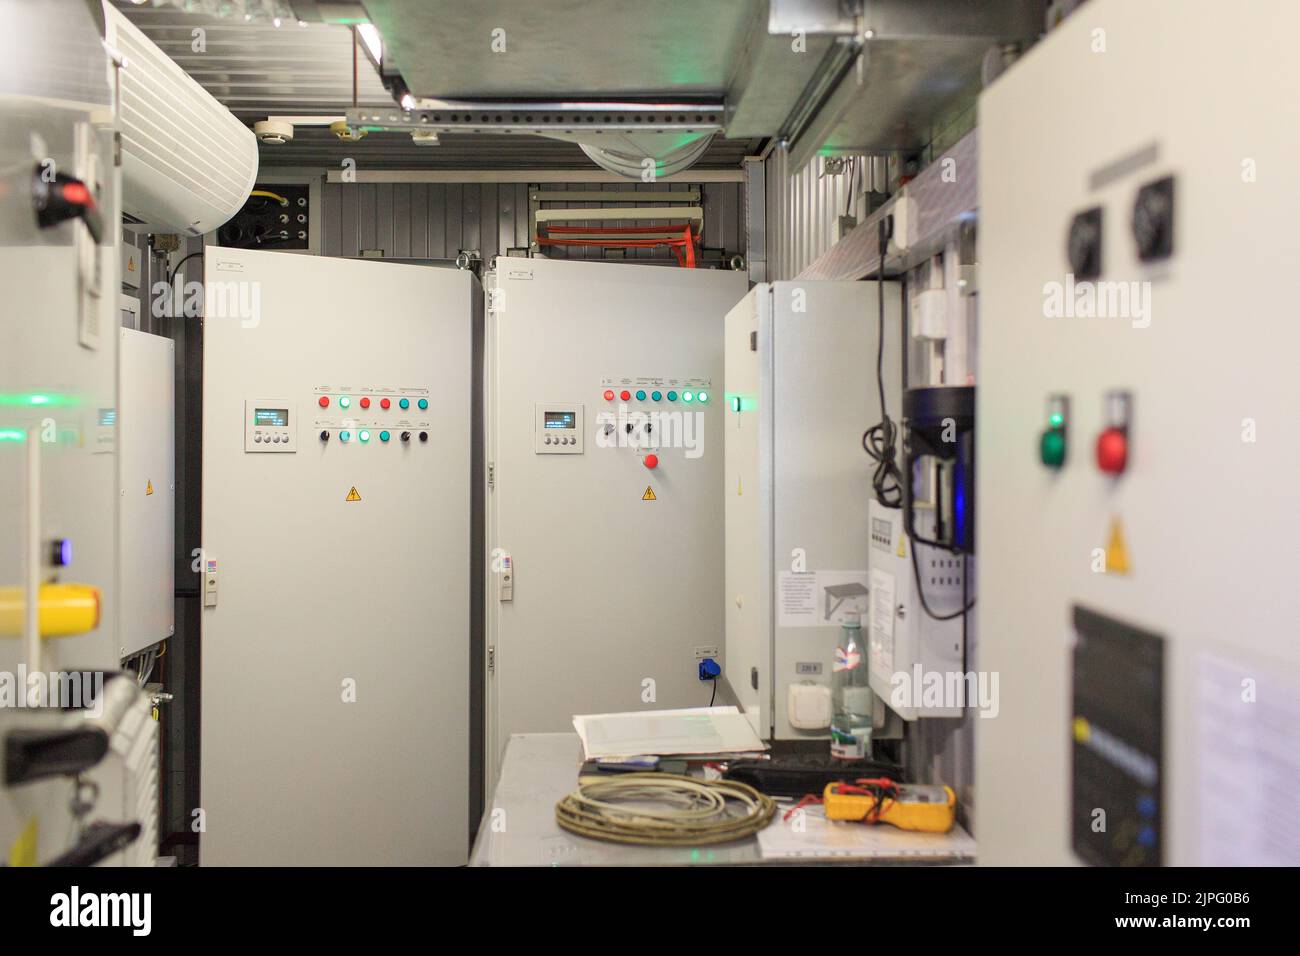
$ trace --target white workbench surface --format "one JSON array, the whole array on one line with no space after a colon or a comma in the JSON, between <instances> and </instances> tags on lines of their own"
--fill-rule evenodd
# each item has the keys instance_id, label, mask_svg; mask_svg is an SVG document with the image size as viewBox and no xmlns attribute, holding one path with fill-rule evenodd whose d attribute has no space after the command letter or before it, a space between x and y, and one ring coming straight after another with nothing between
<instances>
[{"instance_id":1,"label":"white workbench surface","mask_svg":"<svg viewBox=\"0 0 1300 956\"><path fill-rule=\"evenodd\" d=\"M508 744L496 790L489 801L470 860L471 866L637 866L838 863L972 862L975 842L959 828L946 835L889 833L888 842L903 848L897 856L868 859L839 856L831 858L810 856L792 859L763 859L757 837L731 843L695 848L640 847L599 841L571 834L556 825L554 805L575 787L582 758L580 739L573 733L513 734ZM944 859L935 858L932 847L939 840L949 848ZM913 855L908 848L909 844L929 848L923 861ZM785 826L779 811L771 827ZM494 810L503 812L494 828Z\"/></svg>"}]
</instances>

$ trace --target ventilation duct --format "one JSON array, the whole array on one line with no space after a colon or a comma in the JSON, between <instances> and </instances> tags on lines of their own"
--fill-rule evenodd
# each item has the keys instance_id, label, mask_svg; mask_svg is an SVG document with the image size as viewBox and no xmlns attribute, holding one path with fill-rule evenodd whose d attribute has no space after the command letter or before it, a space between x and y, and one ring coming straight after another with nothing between
<instances>
[{"instance_id":1,"label":"ventilation duct","mask_svg":"<svg viewBox=\"0 0 1300 956\"><path fill-rule=\"evenodd\" d=\"M118 118L121 136L122 210L153 229L198 235L214 230L229 219L245 204L259 171L256 136L115 8L105 3L106 42L122 56Z\"/></svg>"}]
</instances>

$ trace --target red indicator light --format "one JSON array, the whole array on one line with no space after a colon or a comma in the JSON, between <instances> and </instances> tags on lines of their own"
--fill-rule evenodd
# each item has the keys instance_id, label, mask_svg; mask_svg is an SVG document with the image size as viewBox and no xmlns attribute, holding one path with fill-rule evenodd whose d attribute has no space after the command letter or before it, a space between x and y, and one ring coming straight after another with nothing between
<instances>
[{"instance_id":1,"label":"red indicator light","mask_svg":"<svg viewBox=\"0 0 1300 956\"><path fill-rule=\"evenodd\" d=\"M603 396L606 401L613 401L615 397L614 390L608 389L604 391Z\"/></svg>"},{"instance_id":2,"label":"red indicator light","mask_svg":"<svg viewBox=\"0 0 1300 956\"><path fill-rule=\"evenodd\" d=\"M645 467L652 469L656 468L659 462L656 454L647 454L643 460Z\"/></svg>"},{"instance_id":3,"label":"red indicator light","mask_svg":"<svg viewBox=\"0 0 1300 956\"><path fill-rule=\"evenodd\" d=\"M328 407L330 402L328 396L321 396L318 400L319 406L323 408Z\"/></svg>"},{"instance_id":4,"label":"red indicator light","mask_svg":"<svg viewBox=\"0 0 1300 956\"><path fill-rule=\"evenodd\" d=\"M390 400L387 398L383 398L380 402L381 408L385 409L389 409L391 404Z\"/></svg>"},{"instance_id":5,"label":"red indicator light","mask_svg":"<svg viewBox=\"0 0 1300 956\"><path fill-rule=\"evenodd\" d=\"M626 401L630 400L631 394L628 390L624 390L620 392L620 396L621 400Z\"/></svg>"},{"instance_id":6,"label":"red indicator light","mask_svg":"<svg viewBox=\"0 0 1300 956\"><path fill-rule=\"evenodd\" d=\"M364 397L360 399L360 406L364 409L369 408L371 403L369 397Z\"/></svg>"},{"instance_id":7,"label":"red indicator light","mask_svg":"<svg viewBox=\"0 0 1300 956\"><path fill-rule=\"evenodd\" d=\"M1099 469L1109 474L1120 474L1125 470L1127 458L1127 436L1123 429L1112 427L1103 431L1098 438L1096 448L1096 458Z\"/></svg>"}]
</instances>

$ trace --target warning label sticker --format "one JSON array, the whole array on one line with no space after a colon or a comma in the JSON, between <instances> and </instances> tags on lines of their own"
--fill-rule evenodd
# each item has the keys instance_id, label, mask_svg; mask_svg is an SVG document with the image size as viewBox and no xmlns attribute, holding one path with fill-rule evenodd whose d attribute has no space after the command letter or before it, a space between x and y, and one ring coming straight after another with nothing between
<instances>
[{"instance_id":1,"label":"warning label sticker","mask_svg":"<svg viewBox=\"0 0 1300 956\"><path fill-rule=\"evenodd\" d=\"M154 491L151 480L147 480L146 495L153 495Z\"/></svg>"},{"instance_id":2,"label":"warning label sticker","mask_svg":"<svg viewBox=\"0 0 1300 956\"><path fill-rule=\"evenodd\" d=\"M658 500L651 486L647 486L646 490L642 496L641 500L646 501L651 501Z\"/></svg>"},{"instance_id":3,"label":"warning label sticker","mask_svg":"<svg viewBox=\"0 0 1300 956\"><path fill-rule=\"evenodd\" d=\"M345 501L351 502L356 501L360 501L362 500L356 486L352 486L345 499Z\"/></svg>"}]
</instances>

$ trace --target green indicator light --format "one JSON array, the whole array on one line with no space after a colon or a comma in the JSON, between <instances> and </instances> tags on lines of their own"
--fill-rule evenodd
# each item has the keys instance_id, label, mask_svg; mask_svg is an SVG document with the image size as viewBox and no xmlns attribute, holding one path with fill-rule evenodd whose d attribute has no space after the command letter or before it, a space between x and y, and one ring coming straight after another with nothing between
<instances>
[{"instance_id":1,"label":"green indicator light","mask_svg":"<svg viewBox=\"0 0 1300 956\"><path fill-rule=\"evenodd\" d=\"M349 396L341 396L338 402L339 406L343 408L349 408L351 403Z\"/></svg>"},{"instance_id":2,"label":"green indicator light","mask_svg":"<svg viewBox=\"0 0 1300 956\"><path fill-rule=\"evenodd\" d=\"M428 400L423 398L418 400L418 407L422 410L427 409L429 405Z\"/></svg>"},{"instance_id":3,"label":"green indicator light","mask_svg":"<svg viewBox=\"0 0 1300 956\"><path fill-rule=\"evenodd\" d=\"M646 392L643 390L639 390L635 393L638 401L644 401L646 398Z\"/></svg>"},{"instance_id":4,"label":"green indicator light","mask_svg":"<svg viewBox=\"0 0 1300 956\"><path fill-rule=\"evenodd\" d=\"M370 434L367 430L363 430L358 433L359 440L362 442L368 442L370 438Z\"/></svg>"},{"instance_id":5,"label":"green indicator light","mask_svg":"<svg viewBox=\"0 0 1300 956\"><path fill-rule=\"evenodd\" d=\"M731 400L731 407L734 412L739 413L742 408L742 402L740 396L733 396Z\"/></svg>"},{"instance_id":6,"label":"green indicator light","mask_svg":"<svg viewBox=\"0 0 1300 956\"><path fill-rule=\"evenodd\" d=\"M388 442L390 438L390 433L386 430L380 432L379 437L382 442Z\"/></svg>"},{"instance_id":7,"label":"green indicator light","mask_svg":"<svg viewBox=\"0 0 1300 956\"><path fill-rule=\"evenodd\" d=\"M403 398L399 400L399 404L400 408L404 409L408 409L410 404L408 399Z\"/></svg>"},{"instance_id":8,"label":"green indicator light","mask_svg":"<svg viewBox=\"0 0 1300 956\"><path fill-rule=\"evenodd\" d=\"M709 396L707 391L701 391L697 393L697 398L700 403L705 403L709 400Z\"/></svg>"},{"instance_id":9,"label":"green indicator light","mask_svg":"<svg viewBox=\"0 0 1300 956\"><path fill-rule=\"evenodd\" d=\"M651 393L652 400L657 402L661 400L662 396L661 392L656 390Z\"/></svg>"},{"instance_id":10,"label":"green indicator light","mask_svg":"<svg viewBox=\"0 0 1300 956\"><path fill-rule=\"evenodd\" d=\"M348 442L350 439L350 431L344 430L339 433L339 437L342 442Z\"/></svg>"},{"instance_id":11,"label":"green indicator light","mask_svg":"<svg viewBox=\"0 0 1300 956\"><path fill-rule=\"evenodd\" d=\"M1057 428L1061 427L1064 421L1063 416L1059 413L1053 413L1048 420L1052 428Z\"/></svg>"},{"instance_id":12,"label":"green indicator light","mask_svg":"<svg viewBox=\"0 0 1300 956\"><path fill-rule=\"evenodd\" d=\"M694 399L694 394L690 391L684 391L682 394L682 398L683 402L688 403L692 402Z\"/></svg>"},{"instance_id":13,"label":"green indicator light","mask_svg":"<svg viewBox=\"0 0 1300 956\"><path fill-rule=\"evenodd\" d=\"M677 400L677 393L674 391L668 391L666 396L668 401L672 402Z\"/></svg>"},{"instance_id":14,"label":"green indicator light","mask_svg":"<svg viewBox=\"0 0 1300 956\"><path fill-rule=\"evenodd\" d=\"M21 443L25 441L25 432L19 429L0 429L0 442L12 442Z\"/></svg>"}]
</instances>

